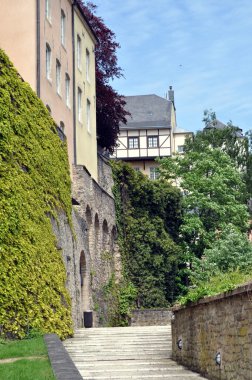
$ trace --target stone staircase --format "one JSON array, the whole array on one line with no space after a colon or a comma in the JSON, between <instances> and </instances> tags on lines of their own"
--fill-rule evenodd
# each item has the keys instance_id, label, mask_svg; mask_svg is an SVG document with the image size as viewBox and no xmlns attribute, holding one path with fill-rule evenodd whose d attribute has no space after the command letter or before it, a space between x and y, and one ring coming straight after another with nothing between
<instances>
[{"instance_id":1,"label":"stone staircase","mask_svg":"<svg viewBox=\"0 0 252 380\"><path fill-rule=\"evenodd\" d=\"M171 330L170 326L147 326L143 327L103 328L97 328L81 329L77 330L74 337L65 341L64 345L84 380L121 379L171 379L176 380L205 379L199 375L187 370L182 366L171 360Z\"/></svg>"}]
</instances>

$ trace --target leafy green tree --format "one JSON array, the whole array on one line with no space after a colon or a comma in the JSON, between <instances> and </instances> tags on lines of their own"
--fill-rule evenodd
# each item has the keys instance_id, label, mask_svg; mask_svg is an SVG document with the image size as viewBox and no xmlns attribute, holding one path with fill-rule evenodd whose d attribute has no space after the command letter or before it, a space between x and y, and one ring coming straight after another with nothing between
<instances>
[{"instance_id":1,"label":"leafy green tree","mask_svg":"<svg viewBox=\"0 0 252 380\"><path fill-rule=\"evenodd\" d=\"M210 278L215 276L218 272L224 273L238 270L243 273L247 273L251 272L252 264L252 245L247 238L247 235L242 233L232 225L228 224L222 232L221 236L214 241L210 249L205 249L202 259L196 259L195 258L191 277L192 279L192 283L197 284L201 281L209 281Z\"/></svg>"},{"instance_id":2,"label":"leafy green tree","mask_svg":"<svg viewBox=\"0 0 252 380\"><path fill-rule=\"evenodd\" d=\"M252 245L248 240L246 235L241 233L239 230L232 225L227 225L222 232L221 236L217 238L210 249L206 249L201 259L195 257L192 262L190 274L190 278L192 286L189 287L189 292L179 300L182 304L197 300L203 297L212 295L231 290L244 283L251 280L252 258Z\"/></svg>"},{"instance_id":3,"label":"leafy green tree","mask_svg":"<svg viewBox=\"0 0 252 380\"><path fill-rule=\"evenodd\" d=\"M188 250L197 256L201 256L205 248L210 248L218 233L223 230L226 224L230 223L237 227L241 231L245 232L247 228L248 217L247 208L245 204L245 196L246 192L245 185L238 170L236 170L230 157L220 149L205 146L203 151L195 150L188 151L184 156L178 156L174 158L165 158L161 160L161 176L166 179L172 180L179 185L184 194L182 202L183 210L183 222L180 228L181 237L185 245L184 251Z\"/></svg>"},{"instance_id":4,"label":"leafy green tree","mask_svg":"<svg viewBox=\"0 0 252 380\"><path fill-rule=\"evenodd\" d=\"M132 282L137 289L138 306L145 307L159 307L166 306L177 298L183 287L183 281L179 277L179 268L182 262L181 250L176 242L179 238L179 227L181 223L181 197L178 190L165 181L151 181L141 173L137 172L125 163L112 163L115 183L114 191L116 203L120 247L123 256L125 276Z\"/></svg>"},{"instance_id":5,"label":"leafy green tree","mask_svg":"<svg viewBox=\"0 0 252 380\"><path fill-rule=\"evenodd\" d=\"M217 120L214 112L206 110L204 114L203 122L205 123L205 128L187 139L185 146L185 152L203 152L207 147L217 148L221 148L222 151L228 154L236 167L240 172L246 184L248 194L247 198L252 196L252 131L250 131L244 136L242 136L240 128L233 125L231 121L227 123L226 127L221 128L217 128Z\"/></svg>"}]
</instances>

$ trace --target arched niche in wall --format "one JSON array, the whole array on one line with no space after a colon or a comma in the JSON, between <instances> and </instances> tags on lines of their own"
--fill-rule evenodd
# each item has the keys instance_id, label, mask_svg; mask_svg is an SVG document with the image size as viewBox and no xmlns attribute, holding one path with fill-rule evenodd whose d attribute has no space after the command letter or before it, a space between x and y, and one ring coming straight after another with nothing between
<instances>
[{"instance_id":1,"label":"arched niche in wall","mask_svg":"<svg viewBox=\"0 0 252 380\"><path fill-rule=\"evenodd\" d=\"M109 248L109 235L108 224L106 220L106 218L103 222L102 229L102 250L104 251L109 250L110 246Z\"/></svg>"},{"instance_id":2,"label":"arched niche in wall","mask_svg":"<svg viewBox=\"0 0 252 380\"><path fill-rule=\"evenodd\" d=\"M92 224L92 216L91 209L89 205L86 206L86 210L85 214L86 220L88 227Z\"/></svg>"},{"instance_id":3,"label":"arched niche in wall","mask_svg":"<svg viewBox=\"0 0 252 380\"><path fill-rule=\"evenodd\" d=\"M94 249L96 256L99 252L100 248L100 224L98 215L96 212L95 216L94 225Z\"/></svg>"},{"instance_id":4,"label":"arched niche in wall","mask_svg":"<svg viewBox=\"0 0 252 380\"><path fill-rule=\"evenodd\" d=\"M114 249L115 243L117 239L117 231L116 226L113 226L111 233L110 244L112 252Z\"/></svg>"},{"instance_id":5,"label":"arched niche in wall","mask_svg":"<svg viewBox=\"0 0 252 380\"><path fill-rule=\"evenodd\" d=\"M80 272L80 279L81 297L80 301L81 309L81 314L82 312L81 318L83 318L83 313L84 311L89 309L89 288L88 279L87 266L86 259L84 251L81 251L80 258L79 268Z\"/></svg>"},{"instance_id":6,"label":"arched niche in wall","mask_svg":"<svg viewBox=\"0 0 252 380\"><path fill-rule=\"evenodd\" d=\"M92 224L92 214L91 209L89 205L86 206L85 217L87 225L88 235L88 240L89 250L92 256L94 241L93 237Z\"/></svg>"}]
</instances>

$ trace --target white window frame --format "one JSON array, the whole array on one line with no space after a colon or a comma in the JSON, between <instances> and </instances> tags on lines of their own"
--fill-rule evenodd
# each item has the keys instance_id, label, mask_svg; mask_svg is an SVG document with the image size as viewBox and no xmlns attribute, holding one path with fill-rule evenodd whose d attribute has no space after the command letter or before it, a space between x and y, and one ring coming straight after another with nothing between
<instances>
[{"instance_id":1,"label":"white window frame","mask_svg":"<svg viewBox=\"0 0 252 380\"><path fill-rule=\"evenodd\" d=\"M155 180L159 178L158 168L156 167L150 167L150 174L149 176L150 180Z\"/></svg>"},{"instance_id":2,"label":"white window frame","mask_svg":"<svg viewBox=\"0 0 252 380\"><path fill-rule=\"evenodd\" d=\"M82 56L81 58L82 50L82 41L79 35L77 33L77 66L80 71L82 70Z\"/></svg>"},{"instance_id":3,"label":"white window frame","mask_svg":"<svg viewBox=\"0 0 252 380\"><path fill-rule=\"evenodd\" d=\"M78 120L81 124L82 122L82 91L78 86L77 95L77 106Z\"/></svg>"},{"instance_id":4,"label":"white window frame","mask_svg":"<svg viewBox=\"0 0 252 380\"><path fill-rule=\"evenodd\" d=\"M86 106L86 116L87 130L90 134L91 132L91 118L90 120L91 116L91 103L89 99L87 99Z\"/></svg>"},{"instance_id":5,"label":"white window frame","mask_svg":"<svg viewBox=\"0 0 252 380\"><path fill-rule=\"evenodd\" d=\"M86 78L89 83L90 81L90 53L88 49L86 49Z\"/></svg>"},{"instance_id":6,"label":"white window frame","mask_svg":"<svg viewBox=\"0 0 252 380\"><path fill-rule=\"evenodd\" d=\"M65 44L66 30L66 17L65 13L63 9L61 9L61 43L65 48Z\"/></svg>"},{"instance_id":7,"label":"white window frame","mask_svg":"<svg viewBox=\"0 0 252 380\"><path fill-rule=\"evenodd\" d=\"M50 82L51 80L51 74L52 58L52 52L49 44L47 42L46 45L46 77Z\"/></svg>"},{"instance_id":8,"label":"white window frame","mask_svg":"<svg viewBox=\"0 0 252 380\"><path fill-rule=\"evenodd\" d=\"M128 149L139 149L139 137L135 137L131 136L133 137L128 137Z\"/></svg>"},{"instance_id":9,"label":"white window frame","mask_svg":"<svg viewBox=\"0 0 252 380\"><path fill-rule=\"evenodd\" d=\"M148 136L147 139L147 147L150 148L158 148L159 146L159 141L158 136L154 136L155 135L151 136Z\"/></svg>"},{"instance_id":10,"label":"white window frame","mask_svg":"<svg viewBox=\"0 0 252 380\"><path fill-rule=\"evenodd\" d=\"M67 72L65 75L65 99L67 107L71 108L70 93L70 77Z\"/></svg>"},{"instance_id":11,"label":"white window frame","mask_svg":"<svg viewBox=\"0 0 252 380\"><path fill-rule=\"evenodd\" d=\"M45 11L46 19L51 23L51 0L46 0L45 3Z\"/></svg>"},{"instance_id":12,"label":"white window frame","mask_svg":"<svg viewBox=\"0 0 252 380\"><path fill-rule=\"evenodd\" d=\"M56 61L56 88L57 94L61 95L61 64L59 60L57 58Z\"/></svg>"},{"instance_id":13,"label":"white window frame","mask_svg":"<svg viewBox=\"0 0 252 380\"><path fill-rule=\"evenodd\" d=\"M185 146L183 145L178 145L177 148L177 153L182 154L184 154L184 150Z\"/></svg>"}]
</instances>

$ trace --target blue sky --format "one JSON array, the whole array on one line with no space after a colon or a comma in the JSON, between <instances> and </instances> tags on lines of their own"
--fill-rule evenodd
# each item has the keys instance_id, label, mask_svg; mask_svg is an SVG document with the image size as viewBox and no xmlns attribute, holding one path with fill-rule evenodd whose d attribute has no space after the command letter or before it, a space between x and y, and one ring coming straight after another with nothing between
<instances>
[{"instance_id":1,"label":"blue sky","mask_svg":"<svg viewBox=\"0 0 252 380\"><path fill-rule=\"evenodd\" d=\"M252 0L96 0L92 1L98 6L97 15L103 18L107 26L115 32L117 41L122 45L118 52L118 58L119 64L124 70L125 79L116 80L111 84L120 94L129 95L155 94L161 96L167 92L169 85L173 86L175 93L175 101L178 126L188 130L195 131L203 128L202 118L204 109L211 109L215 111L219 120L226 122L230 120L245 131L252 129Z\"/></svg>"}]
</instances>

